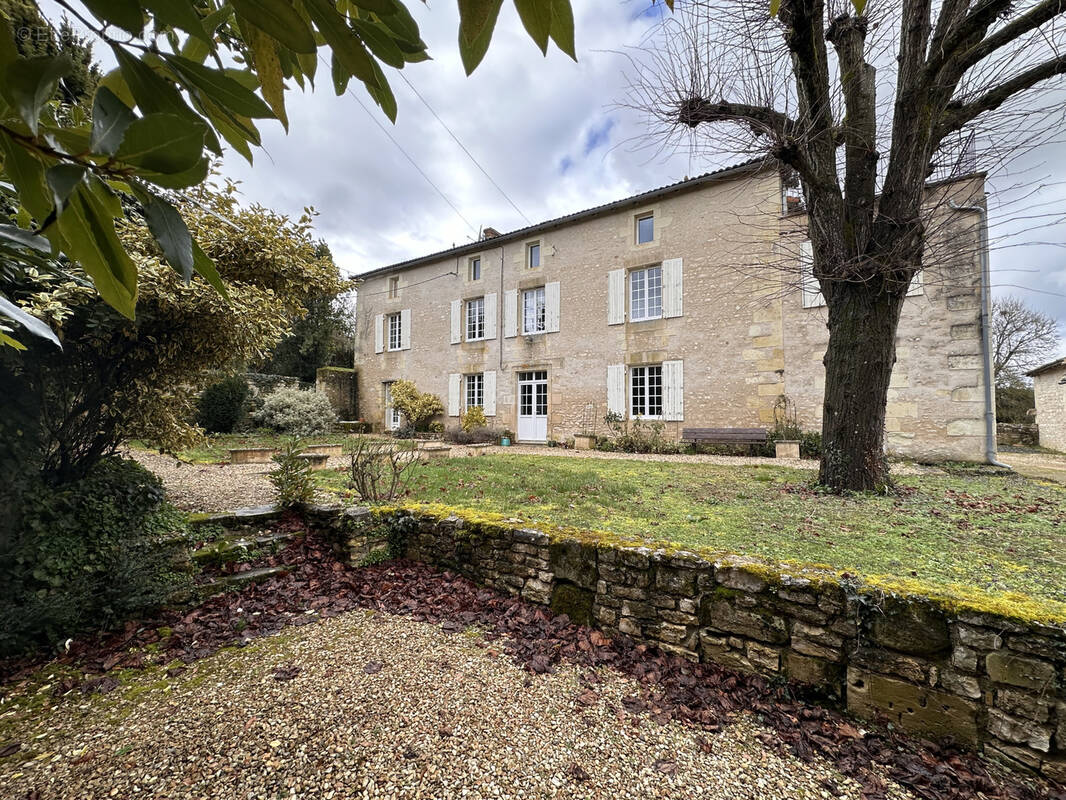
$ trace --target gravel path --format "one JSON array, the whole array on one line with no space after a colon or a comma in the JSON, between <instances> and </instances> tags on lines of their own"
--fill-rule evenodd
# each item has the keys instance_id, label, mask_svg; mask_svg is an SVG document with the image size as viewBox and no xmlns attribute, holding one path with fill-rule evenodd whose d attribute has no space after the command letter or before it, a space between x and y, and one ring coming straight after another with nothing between
<instances>
[{"instance_id":1,"label":"gravel path","mask_svg":"<svg viewBox=\"0 0 1066 800\"><path fill-rule=\"evenodd\" d=\"M859 798L859 786L820 758L808 763L778 753L763 740L769 733L747 714L714 735L672 722L664 725L622 711L624 700L640 693L638 683L602 669L593 693L583 687L577 667L567 665L550 675L530 676L473 631L449 635L429 624L380 613L356 611L256 641L244 649L218 652L169 680L160 673L135 676L109 694L86 697L75 690L21 721L0 705L4 734L27 744L18 756L0 760L0 797L83 800L98 798L325 798L611 798L718 798L732 800ZM890 797L902 800L913 796L891 783Z\"/></svg>"}]
</instances>

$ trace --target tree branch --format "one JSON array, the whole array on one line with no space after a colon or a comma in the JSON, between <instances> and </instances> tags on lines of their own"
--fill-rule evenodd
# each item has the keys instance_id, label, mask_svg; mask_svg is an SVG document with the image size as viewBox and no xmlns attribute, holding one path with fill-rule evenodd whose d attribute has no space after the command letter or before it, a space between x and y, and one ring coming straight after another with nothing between
<instances>
[{"instance_id":1,"label":"tree branch","mask_svg":"<svg viewBox=\"0 0 1066 800\"><path fill-rule=\"evenodd\" d=\"M1066 73L1066 56L1060 56L1022 72L990 90L975 100L968 103L952 102L945 110L944 118L937 130L938 141L947 135L960 129L981 114L994 110L1015 95L1020 93L1051 77Z\"/></svg>"},{"instance_id":2,"label":"tree branch","mask_svg":"<svg viewBox=\"0 0 1066 800\"><path fill-rule=\"evenodd\" d=\"M1031 31L1060 14L1066 13L1066 0L1044 0L1027 12L985 38L978 44L963 53L957 64L960 75L986 57L1002 47L1013 42L1026 33Z\"/></svg>"}]
</instances>

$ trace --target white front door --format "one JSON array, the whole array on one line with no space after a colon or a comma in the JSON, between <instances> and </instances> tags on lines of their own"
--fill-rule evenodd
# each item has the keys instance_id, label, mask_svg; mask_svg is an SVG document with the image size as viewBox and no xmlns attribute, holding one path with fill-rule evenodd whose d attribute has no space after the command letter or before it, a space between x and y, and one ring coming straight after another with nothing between
<instances>
[{"instance_id":1,"label":"white front door","mask_svg":"<svg viewBox=\"0 0 1066 800\"><path fill-rule=\"evenodd\" d=\"M385 425L386 430L392 431L398 429L401 423L401 413L392 406L392 383L387 381L384 385Z\"/></svg>"},{"instance_id":2,"label":"white front door","mask_svg":"<svg viewBox=\"0 0 1066 800\"><path fill-rule=\"evenodd\" d=\"M519 402L517 432L518 441L537 442L547 441L548 384L546 371L535 371L518 373Z\"/></svg>"}]
</instances>

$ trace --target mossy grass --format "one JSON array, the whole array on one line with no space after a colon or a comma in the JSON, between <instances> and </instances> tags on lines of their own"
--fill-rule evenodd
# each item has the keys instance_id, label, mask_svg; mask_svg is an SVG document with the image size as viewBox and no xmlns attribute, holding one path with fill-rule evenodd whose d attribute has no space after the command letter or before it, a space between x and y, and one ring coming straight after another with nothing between
<instances>
[{"instance_id":1,"label":"mossy grass","mask_svg":"<svg viewBox=\"0 0 1066 800\"><path fill-rule=\"evenodd\" d=\"M285 442L293 438L268 431L256 431L245 433L223 434L213 434L205 436L196 446L175 454L179 459L191 463L220 463L230 461L229 449L252 448L282 448ZM344 444L348 437L345 433L305 437L300 439L301 444ZM128 443L133 449L152 450L149 445L139 440L133 440Z\"/></svg>"},{"instance_id":2,"label":"mossy grass","mask_svg":"<svg viewBox=\"0 0 1066 800\"><path fill-rule=\"evenodd\" d=\"M851 579L865 591L924 595L951 611L972 610L1043 622L1066 622L1066 488L1008 473L961 467L930 474L896 476L897 494L840 497L815 491L810 472L785 468L513 455L487 455L476 458L447 460L420 466L404 504L436 516L460 515L472 525L531 526L556 537L693 552L709 560L737 560L746 570L771 581L786 573L819 580ZM340 490L342 475L324 479L324 484Z\"/></svg>"}]
</instances>

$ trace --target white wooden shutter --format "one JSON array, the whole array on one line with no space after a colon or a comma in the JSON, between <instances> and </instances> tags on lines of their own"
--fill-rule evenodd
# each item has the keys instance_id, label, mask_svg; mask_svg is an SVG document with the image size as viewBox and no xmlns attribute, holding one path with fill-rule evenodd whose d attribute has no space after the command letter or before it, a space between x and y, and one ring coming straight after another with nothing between
<instances>
[{"instance_id":1,"label":"white wooden shutter","mask_svg":"<svg viewBox=\"0 0 1066 800\"><path fill-rule=\"evenodd\" d=\"M818 282L814 275L814 264L812 244L808 239L800 244L800 257L802 304L803 308L811 308L825 305Z\"/></svg>"},{"instance_id":2,"label":"white wooden shutter","mask_svg":"<svg viewBox=\"0 0 1066 800\"><path fill-rule=\"evenodd\" d=\"M377 314L374 319L375 353L382 353L384 350L384 314Z\"/></svg>"},{"instance_id":3,"label":"white wooden shutter","mask_svg":"<svg viewBox=\"0 0 1066 800\"><path fill-rule=\"evenodd\" d=\"M400 313L401 327L401 335L400 350L411 350L411 309L402 309Z\"/></svg>"},{"instance_id":4,"label":"white wooden shutter","mask_svg":"<svg viewBox=\"0 0 1066 800\"><path fill-rule=\"evenodd\" d=\"M924 291L923 271L918 271L913 276L907 291L907 296L915 296L922 295Z\"/></svg>"},{"instance_id":5,"label":"white wooden shutter","mask_svg":"<svg viewBox=\"0 0 1066 800\"><path fill-rule=\"evenodd\" d=\"M607 365L607 404L608 412L620 414L624 416L626 407L625 400L625 365Z\"/></svg>"},{"instance_id":6,"label":"white wooden shutter","mask_svg":"<svg viewBox=\"0 0 1066 800\"><path fill-rule=\"evenodd\" d=\"M485 371L483 374L483 386L484 398L483 411L486 417L492 417L496 415L496 397L497 375L496 371Z\"/></svg>"},{"instance_id":7,"label":"white wooden shutter","mask_svg":"<svg viewBox=\"0 0 1066 800\"><path fill-rule=\"evenodd\" d=\"M448 415L452 417L459 417L460 409L460 395L463 377L461 374L453 373L449 375L448 398Z\"/></svg>"},{"instance_id":8,"label":"white wooden shutter","mask_svg":"<svg viewBox=\"0 0 1066 800\"><path fill-rule=\"evenodd\" d=\"M517 290L507 290L504 295L504 338L513 338L517 336L518 320L518 294Z\"/></svg>"},{"instance_id":9,"label":"white wooden shutter","mask_svg":"<svg viewBox=\"0 0 1066 800\"><path fill-rule=\"evenodd\" d=\"M608 324L612 325L625 323L625 270L619 269L608 272Z\"/></svg>"},{"instance_id":10,"label":"white wooden shutter","mask_svg":"<svg viewBox=\"0 0 1066 800\"><path fill-rule=\"evenodd\" d=\"M667 259L662 262L662 314L663 318L680 317L683 313L683 292L682 269L683 260L679 258Z\"/></svg>"},{"instance_id":11,"label":"white wooden shutter","mask_svg":"<svg viewBox=\"0 0 1066 800\"><path fill-rule=\"evenodd\" d=\"M545 332L559 332L560 328L560 282L551 282L546 284L545 289Z\"/></svg>"},{"instance_id":12,"label":"white wooden shutter","mask_svg":"<svg viewBox=\"0 0 1066 800\"><path fill-rule=\"evenodd\" d=\"M664 361L662 365L663 375L663 407L664 419L668 421L680 421L684 419L683 397L684 393L683 370L683 360Z\"/></svg>"},{"instance_id":13,"label":"white wooden shutter","mask_svg":"<svg viewBox=\"0 0 1066 800\"><path fill-rule=\"evenodd\" d=\"M456 299L451 302L451 344L461 343L462 339L462 319L463 305L462 300Z\"/></svg>"},{"instance_id":14,"label":"white wooden shutter","mask_svg":"<svg viewBox=\"0 0 1066 800\"><path fill-rule=\"evenodd\" d=\"M485 328L485 339L494 339L497 335L497 293L487 293L484 298Z\"/></svg>"}]
</instances>

